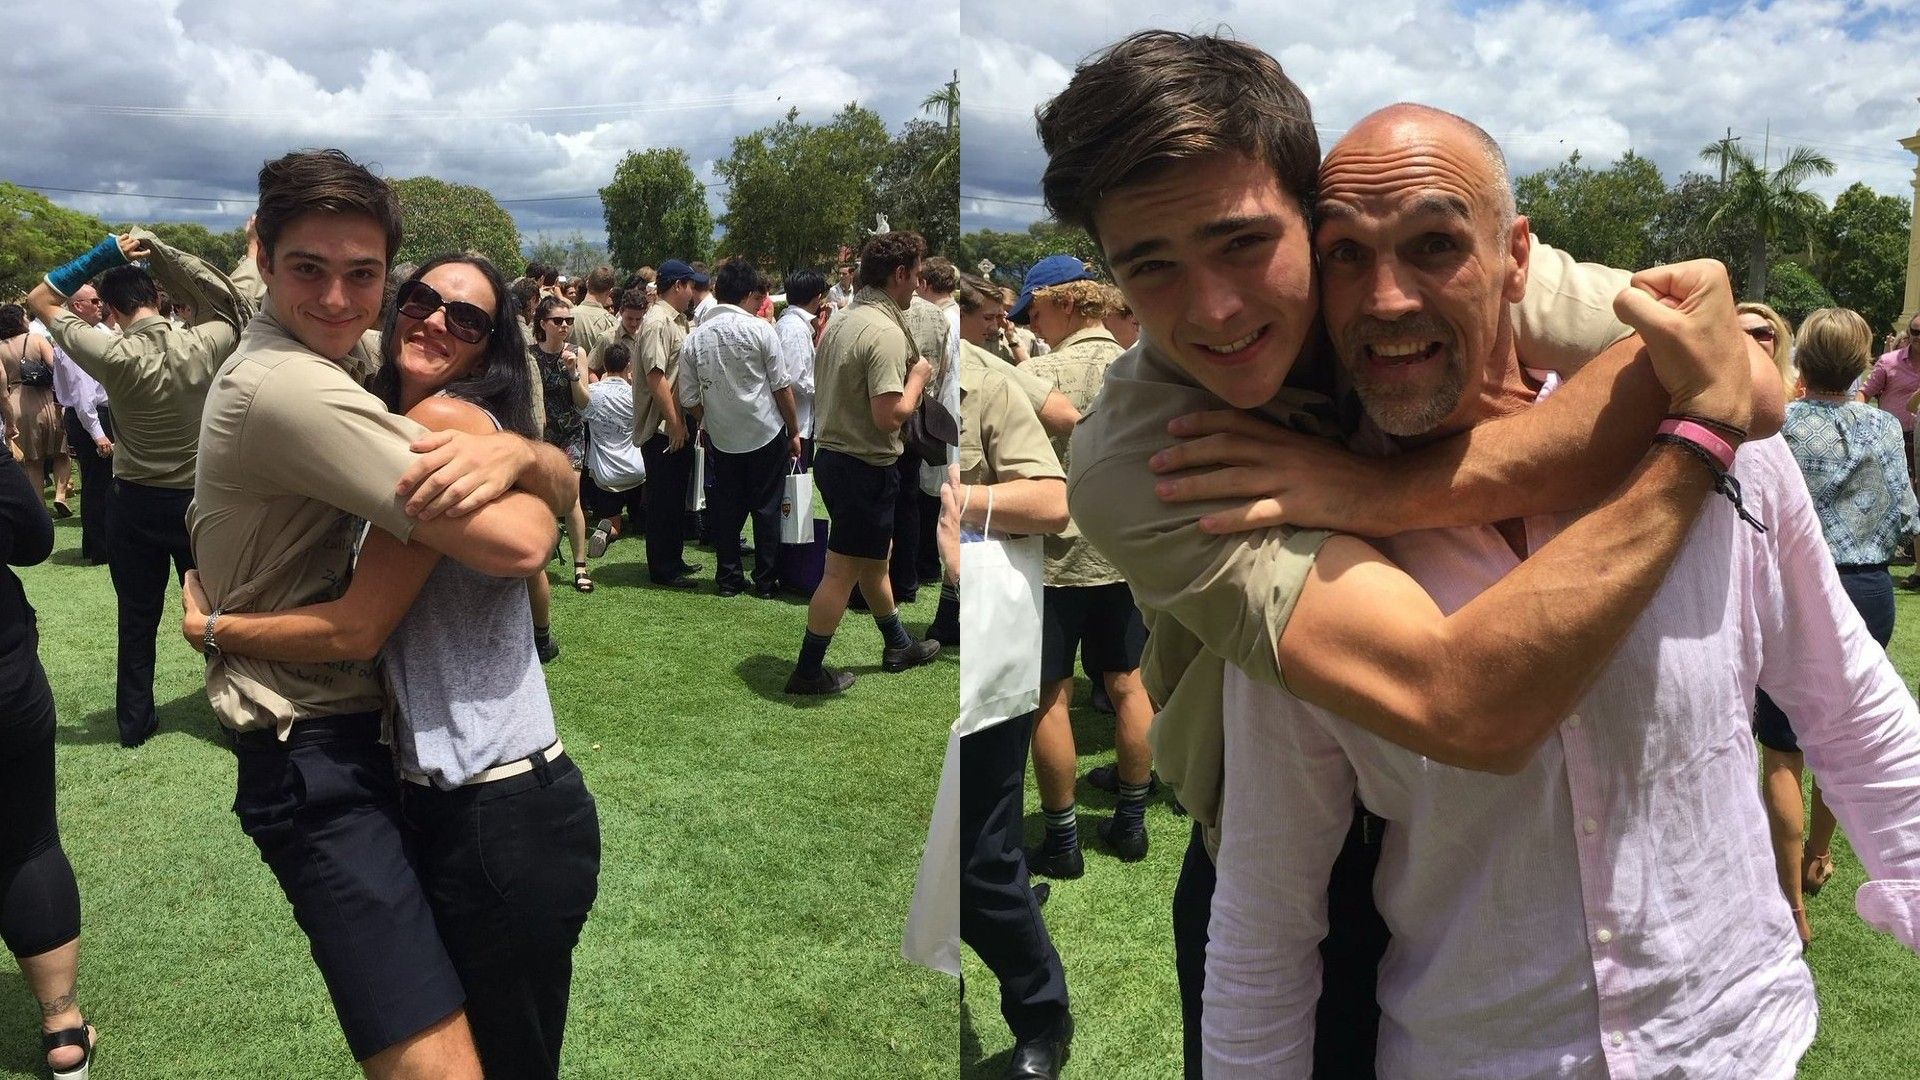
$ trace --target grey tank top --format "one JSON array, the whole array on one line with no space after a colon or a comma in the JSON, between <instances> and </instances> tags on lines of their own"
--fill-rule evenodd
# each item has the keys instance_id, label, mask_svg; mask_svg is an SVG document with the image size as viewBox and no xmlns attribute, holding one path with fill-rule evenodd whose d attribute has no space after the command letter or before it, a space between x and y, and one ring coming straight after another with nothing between
<instances>
[{"instance_id":1,"label":"grey tank top","mask_svg":"<svg viewBox=\"0 0 1920 1080\"><path fill-rule=\"evenodd\" d=\"M383 667L397 710L394 741L402 769L427 776L436 787L451 790L487 769L525 758L557 741L555 721L544 675L534 650L531 616L525 579L500 579L480 573L449 558L442 558L382 650Z\"/></svg>"}]
</instances>

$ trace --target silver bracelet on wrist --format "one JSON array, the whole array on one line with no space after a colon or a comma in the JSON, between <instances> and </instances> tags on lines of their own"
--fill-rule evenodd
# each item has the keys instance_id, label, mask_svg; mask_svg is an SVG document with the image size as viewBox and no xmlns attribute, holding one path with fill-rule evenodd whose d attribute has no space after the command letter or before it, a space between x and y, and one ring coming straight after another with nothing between
<instances>
[{"instance_id":1,"label":"silver bracelet on wrist","mask_svg":"<svg viewBox=\"0 0 1920 1080\"><path fill-rule=\"evenodd\" d=\"M203 637L204 652L209 655L219 653L220 650L215 640L215 628L217 620L224 612L217 608L207 616Z\"/></svg>"}]
</instances>

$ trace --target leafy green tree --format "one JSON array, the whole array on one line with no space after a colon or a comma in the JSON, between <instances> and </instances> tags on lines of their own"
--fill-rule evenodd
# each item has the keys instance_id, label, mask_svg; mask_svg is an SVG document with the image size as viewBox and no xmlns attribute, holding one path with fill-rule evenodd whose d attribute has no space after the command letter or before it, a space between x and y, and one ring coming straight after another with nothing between
<instances>
[{"instance_id":1,"label":"leafy green tree","mask_svg":"<svg viewBox=\"0 0 1920 1080\"><path fill-rule=\"evenodd\" d=\"M1518 178L1514 183L1517 207L1540 238L1581 260L1634 269L1648 264L1648 230L1668 190L1656 165L1629 150L1606 169L1598 170L1582 165L1578 151L1556 167Z\"/></svg>"},{"instance_id":2,"label":"leafy green tree","mask_svg":"<svg viewBox=\"0 0 1920 1080\"><path fill-rule=\"evenodd\" d=\"M826 265L843 244L858 248L874 224L868 215L876 172L888 155L890 143L885 125L878 114L851 102L826 125L800 123L792 109L781 122L735 139L731 154L715 168L729 184L721 254L747 257L774 276L798 269ZM903 222L889 221L893 229L907 228Z\"/></svg>"},{"instance_id":3,"label":"leafy green tree","mask_svg":"<svg viewBox=\"0 0 1920 1080\"><path fill-rule=\"evenodd\" d=\"M1028 268L1041 259L1054 254L1073 254L1096 268L1102 267L1101 254L1093 239L1083 230L1048 219L1033 223L1025 232L978 230L962 235L955 249L954 261L961 271L978 274L983 259L993 263L992 279L1002 284L1018 288Z\"/></svg>"},{"instance_id":4,"label":"leafy green tree","mask_svg":"<svg viewBox=\"0 0 1920 1080\"><path fill-rule=\"evenodd\" d=\"M582 232L576 230L564 238L556 238L541 233L525 244L526 260L538 261L555 267L568 276L585 275L597 266L609 264L609 254L605 245L588 239ZM515 266L515 273L523 267Z\"/></svg>"},{"instance_id":5,"label":"leafy green tree","mask_svg":"<svg viewBox=\"0 0 1920 1080\"><path fill-rule=\"evenodd\" d=\"M111 231L96 217L59 207L39 193L0 180L0 299L24 295L46 272L88 250Z\"/></svg>"},{"instance_id":6,"label":"leafy green tree","mask_svg":"<svg viewBox=\"0 0 1920 1080\"><path fill-rule=\"evenodd\" d=\"M1795 327L1810 313L1819 308L1836 306L1834 299L1813 275L1799 263L1782 259L1771 264L1764 301Z\"/></svg>"},{"instance_id":7,"label":"leafy green tree","mask_svg":"<svg viewBox=\"0 0 1920 1080\"><path fill-rule=\"evenodd\" d=\"M1687 172L1669 189L1648 228L1647 266L1701 258L1715 258L1730 268L1737 268L1745 261L1753 235L1753 226L1747 221L1726 215L1709 227L1709 221L1724 195L1723 186L1711 176L1697 172Z\"/></svg>"},{"instance_id":8,"label":"leafy green tree","mask_svg":"<svg viewBox=\"0 0 1920 1080\"><path fill-rule=\"evenodd\" d=\"M873 212L886 214L891 228L921 232L931 253L951 254L959 237L959 138L957 124L945 126L917 118L907 123L889 145L871 190Z\"/></svg>"},{"instance_id":9,"label":"leafy green tree","mask_svg":"<svg viewBox=\"0 0 1920 1080\"><path fill-rule=\"evenodd\" d=\"M510 216L485 189L424 176L390 181L403 210L404 238L395 262L419 263L442 254L474 251L486 256L510 276L520 267L520 242L517 227Z\"/></svg>"},{"instance_id":10,"label":"leafy green tree","mask_svg":"<svg viewBox=\"0 0 1920 1080\"><path fill-rule=\"evenodd\" d=\"M1819 255L1817 268L1821 282L1837 304L1858 311L1878 333L1893 327L1902 311L1913 206L1905 199L1877 194L1858 181L1841 193L1814 231Z\"/></svg>"},{"instance_id":11,"label":"leafy green tree","mask_svg":"<svg viewBox=\"0 0 1920 1080\"><path fill-rule=\"evenodd\" d=\"M694 175L685 152L672 147L629 152L617 167L611 183L599 190L608 233L608 247L613 265L630 268L660 264L669 259L704 260L711 251L714 222L706 202L706 188Z\"/></svg>"},{"instance_id":12,"label":"leafy green tree","mask_svg":"<svg viewBox=\"0 0 1920 1080\"><path fill-rule=\"evenodd\" d=\"M1826 209L1820 198L1802 187L1813 175L1828 176L1836 170L1833 161L1806 147L1797 147L1778 168L1770 172L1741 147L1730 146L1723 152L1732 164L1721 198L1708 220L1709 228L1728 217L1745 220L1754 228L1747 255L1746 297L1761 296L1768 284L1768 245L1798 230L1812 229ZM1716 143L1711 156L1717 160L1722 153Z\"/></svg>"},{"instance_id":13,"label":"leafy green tree","mask_svg":"<svg viewBox=\"0 0 1920 1080\"><path fill-rule=\"evenodd\" d=\"M202 258L217 269L230 272L246 252L246 236L244 226L216 234L199 223L183 222L159 222L143 225L170 246ZM139 223L112 225L112 231L119 233Z\"/></svg>"}]
</instances>

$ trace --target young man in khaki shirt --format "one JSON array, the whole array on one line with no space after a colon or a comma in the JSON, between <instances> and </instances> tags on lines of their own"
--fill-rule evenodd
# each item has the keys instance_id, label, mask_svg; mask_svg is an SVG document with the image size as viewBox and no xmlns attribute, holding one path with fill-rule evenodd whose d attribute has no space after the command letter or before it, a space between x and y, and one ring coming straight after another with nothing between
<instances>
[{"instance_id":1,"label":"young man in khaki shirt","mask_svg":"<svg viewBox=\"0 0 1920 1080\"><path fill-rule=\"evenodd\" d=\"M885 642L881 668L895 673L933 660L940 643L912 639L900 622L888 576L903 447L899 431L918 406L933 369L927 359L916 355L901 314L914 292L925 242L913 232L875 234L861 251L858 292L849 308L831 321L816 356L816 429L815 480L831 517L825 573L809 604L807 627L796 666L785 687L788 694L821 695L841 693L855 681L851 673L823 666L823 660L857 582Z\"/></svg>"},{"instance_id":2,"label":"young man in khaki shirt","mask_svg":"<svg viewBox=\"0 0 1920 1080\"><path fill-rule=\"evenodd\" d=\"M619 326L619 321L613 310L612 292L617 280L614 270L608 266L598 266L585 279L586 297L573 308L574 322L569 330L568 341L588 358L588 368L597 375L605 369L597 362L600 353L613 338Z\"/></svg>"},{"instance_id":3,"label":"young man in khaki shirt","mask_svg":"<svg viewBox=\"0 0 1920 1080\"><path fill-rule=\"evenodd\" d=\"M1153 735L1157 763L1197 822L1174 907L1190 1065L1196 1069L1199 980L1212 867L1201 841L1219 809L1221 666L1229 663L1444 764L1507 771L1523 763L1606 659L1663 577L1707 491L1707 470L1648 438L1662 415L1683 410L1768 434L1779 427L1779 378L1763 356L1668 354L1670 394L1635 338L1607 349L1622 331L1612 314L1619 273L1584 269L1538 245L1513 330L1528 365L1570 370L1605 350L1539 408L1387 462L1358 459L1325 440L1274 429L1232 409L1317 426L1306 410L1325 395L1284 385L1299 359L1309 375L1325 354L1307 351L1319 316L1306 221L1320 159L1307 102L1270 56L1235 41L1149 30L1090 59L1039 117L1049 163L1042 189L1057 217L1090 230L1141 325L1141 342L1112 364L1104 392L1076 432L1069 495L1078 526L1128 578L1152 631L1142 673L1161 710ZM1346 526L1363 535L1493 521L1592 505L1632 472L1631 482L1596 513L1460 612L1444 617L1417 586L1355 539L1298 527L1304 521ZM1682 271L1648 273L1626 304L1642 304L1661 284L1706 286ZM1141 103L1116 114L1112 100Z\"/></svg>"},{"instance_id":4,"label":"young man in khaki shirt","mask_svg":"<svg viewBox=\"0 0 1920 1080\"><path fill-rule=\"evenodd\" d=\"M644 381L645 395L636 383L635 442L640 445L647 472L646 544L649 579L656 585L687 589L696 586L690 576L700 568L685 561L686 502L693 466L692 437L675 396L680 350L691 328L686 313L693 302L695 286L706 284L709 278L680 260L667 260L657 271L658 295L643 317L634 367Z\"/></svg>"},{"instance_id":5,"label":"young man in khaki shirt","mask_svg":"<svg viewBox=\"0 0 1920 1080\"><path fill-rule=\"evenodd\" d=\"M90 256L106 267L94 287L121 333L109 334L62 306L65 297L55 280L76 294L87 278L61 268L33 289L26 304L75 363L104 386L115 407L114 512L108 517L108 561L119 610L115 713L121 746L138 747L159 727L153 697L156 637L164 607L169 565L180 576L195 567L185 519L194 483L200 415L210 382L232 350L252 310L229 294L219 303L202 280L225 279L197 258L163 244L143 229L104 241ZM183 330L158 314L156 285L194 305L204 321ZM150 258L154 273L126 262Z\"/></svg>"},{"instance_id":6,"label":"young man in khaki shirt","mask_svg":"<svg viewBox=\"0 0 1920 1080\"><path fill-rule=\"evenodd\" d=\"M282 610L337 597L345 590L360 521L502 577L525 577L545 563L555 537L553 518L575 497L573 474L561 452L511 435L457 436L427 432L363 389L345 365L380 313L388 263L400 240L399 205L387 185L336 151L293 153L261 169L257 260L266 300L209 392L201 426L199 469L189 521L205 596L213 608L200 639L209 646L226 611ZM480 1069L462 1007L464 996L416 877L399 813L392 753L379 740L388 697L372 663L279 663L227 656L210 647L206 686L218 720L233 734L238 762L235 812L286 893L325 979L350 1048L369 1078L480 1077Z\"/></svg>"}]
</instances>

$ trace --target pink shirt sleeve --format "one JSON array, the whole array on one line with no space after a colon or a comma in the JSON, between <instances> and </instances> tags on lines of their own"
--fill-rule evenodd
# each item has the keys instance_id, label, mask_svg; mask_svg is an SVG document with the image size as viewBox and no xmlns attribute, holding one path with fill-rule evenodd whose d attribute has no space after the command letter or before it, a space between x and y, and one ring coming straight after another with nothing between
<instances>
[{"instance_id":1,"label":"pink shirt sleeve","mask_svg":"<svg viewBox=\"0 0 1920 1080\"><path fill-rule=\"evenodd\" d=\"M1887 359L1883 357L1876 362L1860 389L1862 396L1870 401L1876 398L1886 389L1889 375Z\"/></svg>"},{"instance_id":2,"label":"pink shirt sleeve","mask_svg":"<svg viewBox=\"0 0 1920 1080\"><path fill-rule=\"evenodd\" d=\"M1795 471L1771 487L1768 521L1777 555L1771 567L1756 559L1753 574L1762 579L1778 573L1777 589L1764 580L1754 581L1753 598L1768 598L1759 604L1763 644L1759 684L1786 714L1824 795L1872 879L1856 895L1860 916L1920 953L1920 709L1841 587L1807 490ZM1780 447L1776 455L1771 468L1792 469L1791 457ZM1775 439L1742 452L1768 451Z\"/></svg>"}]
</instances>

